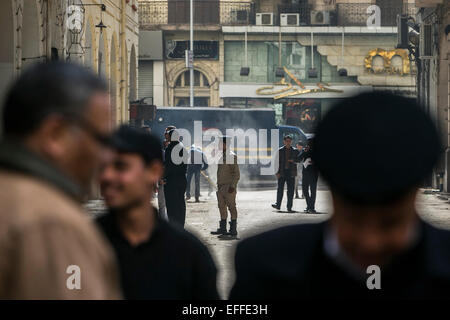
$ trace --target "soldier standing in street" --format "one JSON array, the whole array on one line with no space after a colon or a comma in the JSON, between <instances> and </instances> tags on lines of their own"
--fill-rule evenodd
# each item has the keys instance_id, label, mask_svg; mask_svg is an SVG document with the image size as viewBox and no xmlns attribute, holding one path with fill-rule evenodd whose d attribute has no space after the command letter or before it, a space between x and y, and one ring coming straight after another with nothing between
<instances>
[{"instance_id":1,"label":"soldier standing in street","mask_svg":"<svg viewBox=\"0 0 450 320\"><path fill-rule=\"evenodd\" d=\"M219 161L217 171L217 192L218 206L221 218L219 229L210 233L214 235L219 235L219 238L237 238L237 215L236 202L237 184L240 178L240 173L239 166L237 163L237 156L229 149L228 137L222 137L222 146L223 154ZM226 229L227 215L227 207L231 214L230 229L228 233Z\"/></svg>"}]
</instances>

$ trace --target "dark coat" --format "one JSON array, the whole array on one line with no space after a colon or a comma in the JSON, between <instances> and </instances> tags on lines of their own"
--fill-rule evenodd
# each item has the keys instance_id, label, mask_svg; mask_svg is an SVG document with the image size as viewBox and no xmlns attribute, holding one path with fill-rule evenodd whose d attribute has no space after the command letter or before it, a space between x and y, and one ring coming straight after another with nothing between
<instances>
[{"instance_id":1,"label":"dark coat","mask_svg":"<svg viewBox=\"0 0 450 320\"><path fill-rule=\"evenodd\" d=\"M312 159L312 150L306 151L305 152L304 150L299 153L299 157L300 161L311 161L311 165L310 163L306 168L303 164L302 168L302 172L304 175L311 174L318 174L318 170L316 166L312 160L308 160L308 159Z\"/></svg>"},{"instance_id":2,"label":"dark coat","mask_svg":"<svg viewBox=\"0 0 450 320\"><path fill-rule=\"evenodd\" d=\"M294 161L289 163L289 168L290 176L292 177L296 177L297 175L297 167L296 163L300 163L300 157L299 159L300 152L298 149L291 147L291 151L288 158ZM285 172L284 168L286 159L286 149L288 149L284 146L278 150L278 156L277 154L279 167L278 168L277 174L284 176Z\"/></svg>"},{"instance_id":3,"label":"dark coat","mask_svg":"<svg viewBox=\"0 0 450 320\"><path fill-rule=\"evenodd\" d=\"M206 246L192 234L163 220L156 216L156 224L149 239L136 247L132 246L122 234L113 213L108 213L97 219L96 222L106 237L110 242L115 251L120 271L120 278L125 299L168 300L214 300L219 299L216 287L216 279L217 271L213 260ZM158 212L155 208L152 212Z\"/></svg>"},{"instance_id":4,"label":"dark coat","mask_svg":"<svg viewBox=\"0 0 450 320\"><path fill-rule=\"evenodd\" d=\"M297 225L284 227L261 234L242 241L237 247L235 262L236 272L236 281L230 295L230 299L287 299L312 298L450 298L450 231L435 228L423 222L420 223L421 235L418 245L406 255L400 257L388 273L381 269L381 290L368 290L365 281L361 283L354 280L323 253L324 232L327 222L322 223Z\"/></svg>"},{"instance_id":5,"label":"dark coat","mask_svg":"<svg viewBox=\"0 0 450 320\"><path fill-rule=\"evenodd\" d=\"M164 155L164 175L163 179L165 179L169 184L172 180L174 182L182 180L186 180L186 174L188 159L188 155L182 143L177 141L174 141L169 144L165 150ZM182 161L181 163L174 163L172 157L172 152L178 152L178 155Z\"/></svg>"}]
</instances>

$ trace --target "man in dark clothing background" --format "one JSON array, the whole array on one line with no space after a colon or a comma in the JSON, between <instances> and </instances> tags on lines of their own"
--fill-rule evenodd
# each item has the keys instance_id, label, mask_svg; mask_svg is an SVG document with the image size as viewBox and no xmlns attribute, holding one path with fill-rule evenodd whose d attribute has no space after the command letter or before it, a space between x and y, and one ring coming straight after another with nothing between
<instances>
[{"instance_id":1,"label":"man in dark clothing background","mask_svg":"<svg viewBox=\"0 0 450 320\"><path fill-rule=\"evenodd\" d=\"M208 168L208 164L206 160L206 157L199 147L192 145L189 151L189 158L187 168L187 181L186 196L186 200L189 200L191 196L190 190L191 188L191 180L194 175L195 189L195 202L199 202L200 192L200 172Z\"/></svg>"},{"instance_id":2,"label":"man in dark clothing background","mask_svg":"<svg viewBox=\"0 0 450 320\"><path fill-rule=\"evenodd\" d=\"M238 245L236 252L236 281L231 293L231 299L347 298L450 298L450 231L434 228L421 219L416 210L415 202L419 186L432 171L442 153L439 135L433 122L422 109L410 99L386 93L377 92L364 94L345 100L329 111L319 125L314 139L315 147L312 158L331 190L333 206L333 214L329 220L321 223L289 226L274 230L245 240ZM416 153L416 145L423 146L420 153ZM343 143L352 137L352 143Z\"/></svg>"},{"instance_id":3,"label":"man in dark clothing background","mask_svg":"<svg viewBox=\"0 0 450 320\"><path fill-rule=\"evenodd\" d=\"M114 154L111 161L105 163L100 176L101 190L110 212L96 220L114 248L119 265L122 288L126 299L210 300L218 298L216 287L216 267L206 247L194 236L175 225L170 224L160 218L149 200L154 191L154 186L161 177L163 172L161 142L151 134L123 125L115 134L113 138Z\"/></svg>"},{"instance_id":4,"label":"man in dark clothing background","mask_svg":"<svg viewBox=\"0 0 450 320\"><path fill-rule=\"evenodd\" d=\"M170 223L175 223L184 228L186 212L186 205L184 197L187 183L186 178L187 162L187 152L184 148L184 146L179 140L179 133L175 128L167 132L170 142L165 150L164 159L164 174L163 178L164 184L164 192L168 218Z\"/></svg>"},{"instance_id":5,"label":"man in dark clothing background","mask_svg":"<svg viewBox=\"0 0 450 320\"><path fill-rule=\"evenodd\" d=\"M307 208L303 211L306 213L316 213L315 206L317 186L318 179L319 173L312 159L313 145L313 139L308 139L308 143L304 150L300 154L300 160L303 161L302 170L302 177L303 175L302 186L303 194L307 204Z\"/></svg>"},{"instance_id":6,"label":"man in dark clothing background","mask_svg":"<svg viewBox=\"0 0 450 320\"><path fill-rule=\"evenodd\" d=\"M277 197L276 203L271 206L279 211L281 206L284 190L284 185L287 184L287 208L288 212L294 212L292 209L293 204L293 200L295 188L295 179L297 175L297 165L296 163L300 162L299 155L299 151L292 147L292 137L288 135L283 138L284 146L279 149L277 157L278 165L278 170L276 174L278 180Z\"/></svg>"}]
</instances>

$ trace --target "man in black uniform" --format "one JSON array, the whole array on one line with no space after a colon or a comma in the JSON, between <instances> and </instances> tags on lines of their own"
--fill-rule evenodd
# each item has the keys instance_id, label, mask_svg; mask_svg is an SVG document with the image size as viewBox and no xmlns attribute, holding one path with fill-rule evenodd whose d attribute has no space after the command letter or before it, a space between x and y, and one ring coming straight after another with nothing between
<instances>
[{"instance_id":1,"label":"man in black uniform","mask_svg":"<svg viewBox=\"0 0 450 320\"><path fill-rule=\"evenodd\" d=\"M307 208L303 211L306 213L316 213L315 206L317 185L319 173L313 161L311 156L313 151L313 139L308 139L307 145L301 153L300 156L300 160L303 161L302 168L302 177L303 175L302 186L303 194L307 204Z\"/></svg>"},{"instance_id":2,"label":"man in black uniform","mask_svg":"<svg viewBox=\"0 0 450 320\"><path fill-rule=\"evenodd\" d=\"M297 175L297 165L296 163L300 162L299 154L298 150L292 147L292 138L290 135L286 135L283 139L284 144L285 145L278 150L277 158L278 164L278 169L276 175L278 180L277 197L276 203L271 206L279 211L280 209L284 191L284 185L287 184L287 208L288 212L294 212L292 209L293 204L293 200L295 188L295 179Z\"/></svg>"},{"instance_id":3,"label":"man in black uniform","mask_svg":"<svg viewBox=\"0 0 450 320\"><path fill-rule=\"evenodd\" d=\"M186 205L184 197L187 183L186 179L187 161L187 153L183 145L179 140L179 134L175 128L167 132L168 136L170 142L165 150L164 157L164 174L163 178L164 184L164 192L168 218L170 223L175 223L184 228L186 212Z\"/></svg>"},{"instance_id":4,"label":"man in black uniform","mask_svg":"<svg viewBox=\"0 0 450 320\"><path fill-rule=\"evenodd\" d=\"M321 223L290 226L271 231L245 240L238 245L236 253L236 282L231 292L231 299L286 299L305 298L450 298L450 232L435 228L421 219L417 213L415 206L416 195L422 182L431 172L442 152L439 135L432 121L421 108L409 99L385 93L365 93L342 102L327 113L317 129L313 159L321 174L330 186L334 210L330 220ZM351 138L352 143L341 143ZM422 147L417 153L417 145Z\"/></svg>"},{"instance_id":5,"label":"man in black uniform","mask_svg":"<svg viewBox=\"0 0 450 320\"><path fill-rule=\"evenodd\" d=\"M160 218L149 200L157 181L161 178L163 171L161 142L151 134L123 125L115 134L113 138L114 153L110 161L105 163L100 175L101 191L110 212L96 220L113 247L119 264L121 283L125 299L167 299L171 300L218 299L216 287L216 268L207 248L194 236L175 225L170 224Z\"/></svg>"}]
</instances>

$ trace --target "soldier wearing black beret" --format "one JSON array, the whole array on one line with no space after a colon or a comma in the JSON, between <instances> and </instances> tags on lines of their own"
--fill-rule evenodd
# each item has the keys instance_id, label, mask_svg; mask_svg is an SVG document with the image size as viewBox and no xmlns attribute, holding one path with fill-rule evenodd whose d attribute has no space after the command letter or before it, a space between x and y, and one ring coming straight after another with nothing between
<instances>
[{"instance_id":1,"label":"soldier wearing black beret","mask_svg":"<svg viewBox=\"0 0 450 320\"><path fill-rule=\"evenodd\" d=\"M442 153L439 135L434 124L424 111L410 99L385 93L366 93L341 102L327 114L317 128L312 159L329 186L332 194L333 214L329 220L321 223L290 226L267 232L245 240L238 245L236 253L236 282L231 293L231 299L255 299L272 298L276 299L313 298L441 298L450 297L450 232L433 227L421 219L417 213L415 203L417 192L422 182L432 171Z\"/></svg>"}]
</instances>

